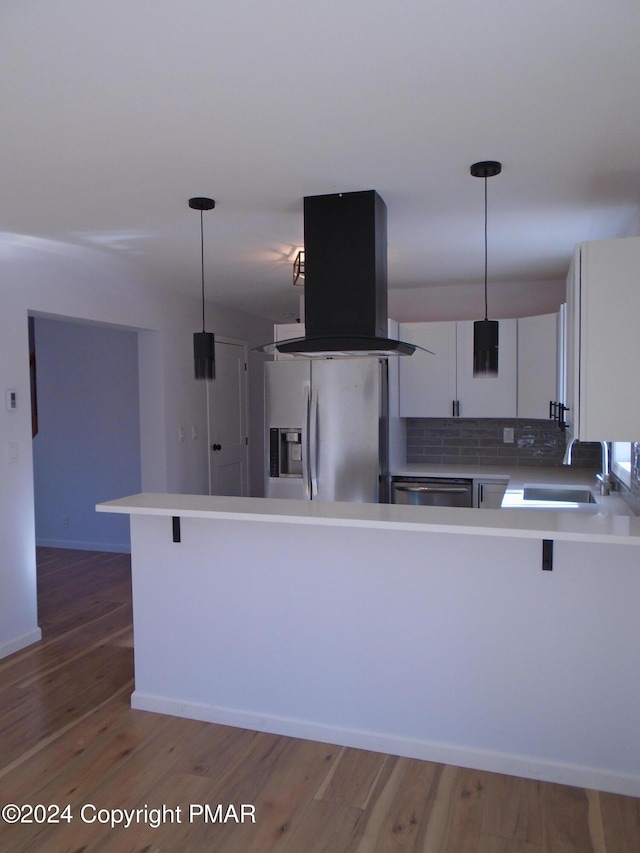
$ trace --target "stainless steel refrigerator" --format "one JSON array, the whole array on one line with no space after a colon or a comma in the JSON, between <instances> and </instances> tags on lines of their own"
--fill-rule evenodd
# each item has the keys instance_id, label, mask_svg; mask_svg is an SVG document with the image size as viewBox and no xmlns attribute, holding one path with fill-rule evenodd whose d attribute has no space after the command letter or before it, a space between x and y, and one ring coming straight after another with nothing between
<instances>
[{"instance_id":1,"label":"stainless steel refrigerator","mask_svg":"<svg viewBox=\"0 0 640 853\"><path fill-rule=\"evenodd\" d=\"M335 501L379 502L388 500L388 416L387 361L372 357L342 359L280 360L265 364L266 434L266 497Z\"/></svg>"}]
</instances>

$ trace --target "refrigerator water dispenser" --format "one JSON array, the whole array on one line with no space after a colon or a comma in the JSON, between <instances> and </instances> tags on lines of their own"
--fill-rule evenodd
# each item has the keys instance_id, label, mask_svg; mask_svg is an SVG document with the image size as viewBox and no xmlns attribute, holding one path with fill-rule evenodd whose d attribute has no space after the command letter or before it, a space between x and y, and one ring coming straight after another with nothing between
<instances>
[{"instance_id":1,"label":"refrigerator water dispenser","mask_svg":"<svg viewBox=\"0 0 640 853\"><path fill-rule=\"evenodd\" d=\"M270 428L270 477L302 477L302 428Z\"/></svg>"}]
</instances>

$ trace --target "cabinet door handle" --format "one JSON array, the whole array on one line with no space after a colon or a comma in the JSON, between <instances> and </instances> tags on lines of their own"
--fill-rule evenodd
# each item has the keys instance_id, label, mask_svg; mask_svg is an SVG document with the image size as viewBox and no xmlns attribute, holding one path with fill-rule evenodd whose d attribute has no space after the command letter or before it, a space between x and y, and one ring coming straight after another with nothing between
<instances>
[{"instance_id":1,"label":"cabinet door handle","mask_svg":"<svg viewBox=\"0 0 640 853\"><path fill-rule=\"evenodd\" d=\"M558 414L559 427L563 432L569 425L565 418L565 414L571 409L563 404L559 404L559 416Z\"/></svg>"},{"instance_id":2,"label":"cabinet door handle","mask_svg":"<svg viewBox=\"0 0 640 853\"><path fill-rule=\"evenodd\" d=\"M479 490L480 488L479 501L480 506L484 501L484 485L480 483Z\"/></svg>"}]
</instances>

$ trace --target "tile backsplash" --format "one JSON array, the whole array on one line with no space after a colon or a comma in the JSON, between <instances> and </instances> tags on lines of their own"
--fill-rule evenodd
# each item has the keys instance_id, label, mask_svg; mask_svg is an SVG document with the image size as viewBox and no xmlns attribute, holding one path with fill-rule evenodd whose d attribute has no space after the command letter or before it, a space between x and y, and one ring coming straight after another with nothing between
<instances>
[{"instance_id":1,"label":"tile backsplash","mask_svg":"<svg viewBox=\"0 0 640 853\"><path fill-rule=\"evenodd\" d=\"M406 423L406 461L410 463L528 466L561 466L567 439L555 421L521 419L407 418ZM601 447L599 443L577 443L574 447L572 464L577 467L601 468ZM503 443L503 432L504 428L512 428L514 433L514 443Z\"/></svg>"}]
</instances>

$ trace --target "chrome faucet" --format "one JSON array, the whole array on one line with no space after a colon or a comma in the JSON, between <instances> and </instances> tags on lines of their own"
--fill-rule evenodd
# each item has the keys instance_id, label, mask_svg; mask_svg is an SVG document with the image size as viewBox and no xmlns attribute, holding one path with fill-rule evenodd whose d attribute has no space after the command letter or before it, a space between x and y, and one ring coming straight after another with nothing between
<instances>
[{"instance_id":1,"label":"chrome faucet","mask_svg":"<svg viewBox=\"0 0 640 853\"><path fill-rule=\"evenodd\" d=\"M601 441L602 451L602 473L595 475L600 484L600 495L609 495L612 485L610 473L609 454L609 443L605 441Z\"/></svg>"},{"instance_id":2,"label":"chrome faucet","mask_svg":"<svg viewBox=\"0 0 640 853\"><path fill-rule=\"evenodd\" d=\"M609 495L612 487L612 482L610 473L609 454L609 443L605 441L601 441L602 453L602 472L597 474L596 478L599 482L600 495ZM572 456L573 446L577 439L573 438L567 442L565 453L563 459L563 465L571 465L572 461Z\"/></svg>"},{"instance_id":3,"label":"chrome faucet","mask_svg":"<svg viewBox=\"0 0 640 853\"><path fill-rule=\"evenodd\" d=\"M575 438L571 438L567 443L565 453L563 459L563 465L572 465L572 452L574 443L576 440Z\"/></svg>"}]
</instances>

